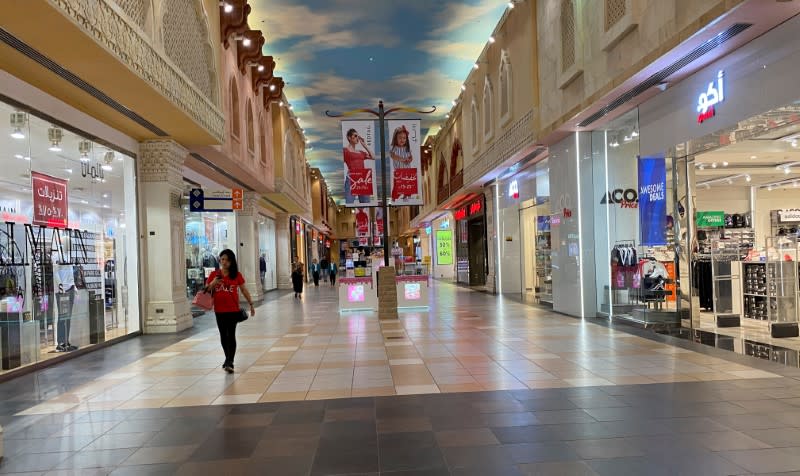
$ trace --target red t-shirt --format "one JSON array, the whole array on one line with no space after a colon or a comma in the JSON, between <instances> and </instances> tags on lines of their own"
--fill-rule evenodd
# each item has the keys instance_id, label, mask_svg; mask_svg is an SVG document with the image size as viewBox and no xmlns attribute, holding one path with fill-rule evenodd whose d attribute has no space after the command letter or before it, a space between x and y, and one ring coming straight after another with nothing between
<instances>
[{"instance_id":1,"label":"red t-shirt","mask_svg":"<svg viewBox=\"0 0 800 476\"><path fill-rule=\"evenodd\" d=\"M209 284L218 276L221 278L222 282L213 289L214 309L217 312L236 312L240 311L238 287L246 282L240 272L234 280L229 277L223 277L221 271L215 270L210 275L206 283Z\"/></svg>"},{"instance_id":2,"label":"red t-shirt","mask_svg":"<svg viewBox=\"0 0 800 476\"><path fill-rule=\"evenodd\" d=\"M344 148L343 151L344 157L344 161L347 166L348 170L359 170L365 168L364 163L368 156L365 151L353 151L348 148Z\"/></svg>"}]
</instances>

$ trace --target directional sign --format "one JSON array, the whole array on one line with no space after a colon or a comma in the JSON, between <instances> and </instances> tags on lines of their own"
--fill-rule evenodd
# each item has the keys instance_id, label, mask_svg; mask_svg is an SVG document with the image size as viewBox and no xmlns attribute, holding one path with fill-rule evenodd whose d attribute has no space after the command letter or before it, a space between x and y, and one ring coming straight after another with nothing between
<instances>
[{"instance_id":1,"label":"directional sign","mask_svg":"<svg viewBox=\"0 0 800 476\"><path fill-rule=\"evenodd\" d=\"M218 191L205 191L202 189L192 189L189 196L190 211L195 212L230 212L243 209L243 190L239 188L235 189Z\"/></svg>"}]
</instances>

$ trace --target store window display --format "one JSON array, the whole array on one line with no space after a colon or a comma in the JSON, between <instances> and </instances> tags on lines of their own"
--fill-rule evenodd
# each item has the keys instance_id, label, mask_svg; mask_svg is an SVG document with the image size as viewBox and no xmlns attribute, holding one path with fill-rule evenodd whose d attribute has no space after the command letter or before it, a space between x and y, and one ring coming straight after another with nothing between
<instances>
[{"instance_id":1,"label":"store window display","mask_svg":"<svg viewBox=\"0 0 800 476\"><path fill-rule=\"evenodd\" d=\"M192 298L205 284L206 280L211 273L219 268L218 256L223 249L234 249L236 241L235 234L235 213L202 213L185 210L186 230L185 252L187 287L187 297ZM206 312L199 308L193 308L193 314L201 314Z\"/></svg>"},{"instance_id":2,"label":"store window display","mask_svg":"<svg viewBox=\"0 0 800 476\"><path fill-rule=\"evenodd\" d=\"M34 111L22 110L0 103L0 113L10 118L10 131L0 136L0 146L4 151L4 172L0 182L0 346L2 350L2 371L10 370L139 331L137 222L134 159L105 144L94 142L69 129L67 125L51 123L39 118Z\"/></svg>"}]
</instances>

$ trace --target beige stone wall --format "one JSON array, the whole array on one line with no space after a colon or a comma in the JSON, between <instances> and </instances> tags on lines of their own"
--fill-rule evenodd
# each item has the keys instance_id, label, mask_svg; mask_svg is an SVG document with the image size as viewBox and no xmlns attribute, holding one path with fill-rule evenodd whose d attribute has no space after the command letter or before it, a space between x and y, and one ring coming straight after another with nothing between
<instances>
[{"instance_id":1,"label":"beige stone wall","mask_svg":"<svg viewBox=\"0 0 800 476\"><path fill-rule=\"evenodd\" d=\"M624 0L626 14L610 30L606 29L605 8L614 0L539 0L537 4L539 82L540 86L540 137L547 135L577 113L586 108L637 72L721 15L739 4L743 0ZM567 1L574 1L575 65L571 70L562 64L562 4Z\"/></svg>"}]
</instances>

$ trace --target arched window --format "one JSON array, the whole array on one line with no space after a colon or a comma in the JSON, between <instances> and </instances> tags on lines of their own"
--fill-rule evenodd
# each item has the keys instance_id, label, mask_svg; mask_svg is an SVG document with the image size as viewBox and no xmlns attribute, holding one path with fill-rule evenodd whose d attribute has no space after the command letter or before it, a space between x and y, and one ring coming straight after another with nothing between
<instances>
[{"instance_id":1,"label":"arched window","mask_svg":"<svg viewBox=\"0 0 800 476\"><path fill-rule=\"evenodd\" d=\"M259 136L260 142L260 152L259 156L261 164L266 167L267 163L267 158L266 135L266 127L261 127ZM263 114L261 116L259 122L259 126L265 126L264 122L265 122Z\"/></svg>"},{"instance_id":2,"label":"arched window","mask_svg":"<svg viewBox=\"0 0 800 476\"><path fill-rule=\"evenodd\" d=\"M511 65L509 55L507 50L502 50L499 74L499 87L500 115L501 123L505 124L511 117L512 113L512 76Z\"/></svg>"},{"instance_id":3,"label":"arched window","mask_svg":"<svg viewBox=\"0 0 800 476\"><path fill-rule=\"evenodd\" d=\"M473 99L471 103L470 114L472 145L473 149L476 149L480 143L479 138L479 114L477 105L473 97Z\"/></svg>"},{"instance_id":4,"label":"arched window","mask_svg":"<svg viewBox=\"0 0 800 476\"><path fill-rule=\"evenodd\" d=\"M483 127L484 139L488 140L491 136L493 131L493 115L492 102L493 90L488 75L485 80L483 95Z\"/></svg>"},{"instance_id":5,"label":"arched window","mask_svg":"<svg viewBox=\"0 0 800 476\"><path fill-rule=\"evenodd\" d=\"M252 105L250 100L248 98L247 102L246 107L247 147L250 153L255 153L255 130L253 118Z\"/></svg>"},{"instance_id":6,"label":"arched window","mask_svg":"<svg viewBox=\"0 0 800 476\"><path fill-rule=\"evenodd\" d=\"M231 132L232 136L238 139L240 136L240 117L238 88L234 77L230 82L230 97L231 103L230 110Z\"/></svg>"}]
</instances>

